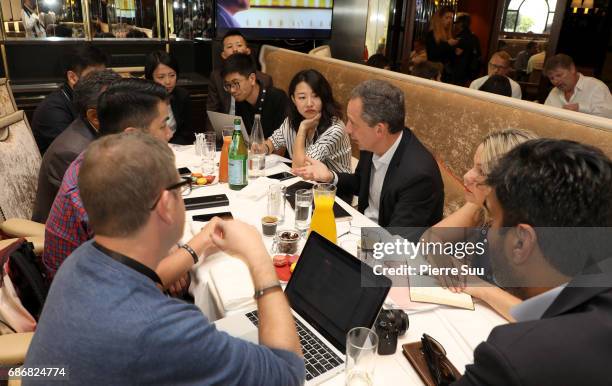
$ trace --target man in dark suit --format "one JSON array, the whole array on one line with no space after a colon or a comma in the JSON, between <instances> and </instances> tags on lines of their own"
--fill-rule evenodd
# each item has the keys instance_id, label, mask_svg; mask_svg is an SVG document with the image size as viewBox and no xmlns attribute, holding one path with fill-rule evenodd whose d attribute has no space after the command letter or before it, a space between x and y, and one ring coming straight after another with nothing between
<instances>
[{"instance_id":1,"label":"man in dark suit","mask_svg":"<svg viewBox=\"0 0 612 386\"><path fill-rule=\"evenodd\" d=\"M564 140L540 139L523 143L508 153L489 174L487 183L493 190L485 202L493 221L489 233L490 255L496 282L526 300L510 310L517 323L495 327L486 341L475 349L473 365L468 365L462 378L452 385L460 386L475 385L610 385L611 379L609 368L612 358L612 271L610 261L612 248L609 232L612 221L612 161L596 148Z\"/></svg>"},{"instance_id":2,"label":"man in dark suit","mask_svg":"<svg viewBox=\"0 0 612 386\"><path fill-rule=\"evenodd\" d=\"M209 86L207 100L207 110L217 112L228 114L235 115L235 104L230 93L224 90L224 81L221 75L221 69L215 69L210 73ZM223 39L223 50L221 53L221 57L224 62L227 59L233 54L240 53L251 55L251 51L243 35L237 30L230 30L225 35ZM262 85L265 89L273 85L272 77L260 71L256 71L256 78Z\"/></svg>"},{"instance_id":3,"label":"man in dark suit","mask_svg":"<svg viewBox=\"0 0 612 386\"><path fill-rule=\"evenodd\" d=\"M99 122L97 116L97 100L100 94L113 82L122 78L116 73L109 69L103 71L95 72L85 75L77 84L74 91L74 105L79 115L51 144L43 156L39 173L37 192L33 211L32 220L42 223L46 222L50 209L61 183L66 170L72 162L98 135Z\"/></svg>"},{"instance_id":4,"label":"man in dark suit","mask_svg":"<svg viewBox=\"0 0 612 386\"><path fill-rule=\"evenodd\" d=\"M429 227L442 219L444 196L443 185L438 167L432 155L409 129L404 126L405 113L404 96L401 90L387 82L379 80L369 80L360 84L352 91L347 108L348 121L345 130L360 147L360 159L354 174L330 172L324 164L313 159L307 159L309 165L293 171L306 179L337 184L339 195L359 195L358 210L383 227Z\"/></svg>"},{"instance_id":5,"label":"man in dark suit","mask_svg":"<svg viewBox=\"0 0 612 386\"><path fill-rule=\"evenodd\" d=\"M34 113L32 121L32 132L42 155L45 152L55 138L62 132L79 116L73 105L73 89L80 78L91 72L104 70L107 59L106 55L97 48L90 46L84 46L73 51L66 57L65 72L65 82L61 88L48 95L38 106Z\"/></svg>"}]
</instances>

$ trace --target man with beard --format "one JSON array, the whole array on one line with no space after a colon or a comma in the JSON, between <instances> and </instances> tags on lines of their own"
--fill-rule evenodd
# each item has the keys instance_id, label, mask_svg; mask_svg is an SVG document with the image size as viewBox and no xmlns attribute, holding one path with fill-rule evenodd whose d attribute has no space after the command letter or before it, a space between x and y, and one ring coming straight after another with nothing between
<instances>
[{"instance_id":1,"label":"man with beard","mask_svg":"<svg viewBox=\"0 0 612 386\"><path fill-rule=\"evenodd\" d=\"M537 385L552 384L575 385L607 385L610 381L608 368L612 354L610 339L612 335L612 278L609 261L611 251L609 229L612 224L612 161L596 148L565 140L539 139L523 143L508 153L487 177L487 184L493 189L486 202L492 221L489 233L490 253L496 282L524 300L510 311L517 323L496 327L485 342L481 343L474 352L474 364L467 366L464 376L452 385Z\"/></svg>"}]
</instances>

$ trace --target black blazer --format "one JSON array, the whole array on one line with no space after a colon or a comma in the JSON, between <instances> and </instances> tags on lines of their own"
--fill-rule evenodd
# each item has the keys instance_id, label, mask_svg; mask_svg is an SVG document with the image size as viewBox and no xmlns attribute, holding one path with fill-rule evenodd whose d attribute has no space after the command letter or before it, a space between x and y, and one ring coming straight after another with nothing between
<instances>
[{"instance_id":1,"label":"black blazer","mask_svg":"<svg viewBox=\"0 0 612 386\"><path fill-rule=\"evenodd\" d=\"M478 345L474 353L474 364L466 366L466 373L452 386L495 385L511 385L532 386L551 385L578 386L587 385L592 386L612 384L610 369L612 362L612 288L580 287L567 286L559 295L539 320L515 323L494 328L486 341Z\"/></svg>"},{"instance_id":2,"label":"black blazer","mask_svg":"<svg viewBox=\"0 0 612 386\"><path fill-rule=\"evenodd\" d=\"M170 103L174 117L176 121L176 131L170 141L172 143L185 145L194 143L195 139L194 129L192 123L192 107L189 93L186 89L179 87L175 87L170 98Z\"/></svg>"},{"instance_id":3,"label":"black blazer","mask_svg":"<svg viewBox=\"0 0 612 386\"><path fill-rule=\"evenodd\" d=\"M410 129L405 128L401 140L388 168L382 188L378 222L381 227L429 227L439 222L442 218L444 199L444 189L438 166L431 153L427 150ZM358 195L358 210L363 213L368 206L369 188L372 165L372 153L367 151L360 151L360 159L354 174L338 173L338 190L340 195L347 193Z\"/></svg>"},{"instance_id":4,"label":"black blazer","mask_svg":"<svg viewBox=\"0 0 612 386\"><path fill-rule=\"evenodd\" d=\"M47 149L56 137L64 131L78 116L78 114L73 106L72 97L73 91L66 83L61 88L48 95L38 106L33 114L32 123L32 132L42 156Z\"/></svg>"}]
</instances>

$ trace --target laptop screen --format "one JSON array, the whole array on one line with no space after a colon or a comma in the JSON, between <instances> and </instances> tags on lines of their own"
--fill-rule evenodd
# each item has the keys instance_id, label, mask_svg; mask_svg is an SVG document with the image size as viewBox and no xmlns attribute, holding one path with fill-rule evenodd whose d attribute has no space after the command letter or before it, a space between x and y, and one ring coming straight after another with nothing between
<instances>
[{"instance_id":1,"label":"laptop screen","mask_svg":"<svg viewBox=\"0 0 612 386\"><path fill-rule=\"evenodd\" d=\"M376 276L369 267L352 255L315 232L311 232L295 269L285 291L292 308L341 352L345 354L346 335L351 328L358 327L372 327L391 286L391 280L383 276Z\"/></svg>"}]
</instances>

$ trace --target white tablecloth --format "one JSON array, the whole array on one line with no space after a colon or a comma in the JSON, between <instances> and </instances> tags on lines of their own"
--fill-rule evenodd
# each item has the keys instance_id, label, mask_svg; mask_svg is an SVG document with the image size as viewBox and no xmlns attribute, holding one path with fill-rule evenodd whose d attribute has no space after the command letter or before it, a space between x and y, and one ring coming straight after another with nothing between
<instances>
[{"instance_id":1,"label":"white tablecloth","mask_svg":"<svg viewBox=\"0 0 612 386\"><path fill-rule=\"evenodd\" d=\"M505 323L505 320L484 304L476 302L474 311L451 308L440 306L425 309L409 316L410 324L408 331L398 342L398 351L393 355L378 357L374 385L420 385L422 382L402 353L400 345L420 340L423 333L427 333L440 342L446 349L448 358L462 373L467 365L473 361L473 352L476 346L486 338L493 327ZM192 221L191 216L195 214L211 213L230 210L235 218L251 224L261 229L260 219L266 214L266 197L256 200L244 199L238 192L230 190L226 183L200 187L192 192L192 197L222 193L228 196L230 203L229 207L204 209L187 212L184 241L188 241L204 224ZM190 289L195 299L195 303L212 321L241 310L226 310L222 307L216 288L210 278L210 272L217 264L227 264L235 259L223 253L218 253L211 256L194 268L192 285ZM336 201L352 215L352 221L337 222L338 235L345 233L350 227L357 228L377 225L337 197ZM193 170L199 168L199 160L193 153L193 147L174 148L177 159L177 167L187 166ZM284 223L279 225L279 229L293 227L294 215L292 208L287 203ZM358 240L358 236L350 234L340 238L337 242L347 250ZM266 169L266 176L288 169L283 163ZM344 374L340 374L325 383L325 385L344 385ZM288 186L300 180L295 178L280 182ZM270 250L272 242L272 238L264 237L264 242Z\"/></svg>"}]
</instances>

